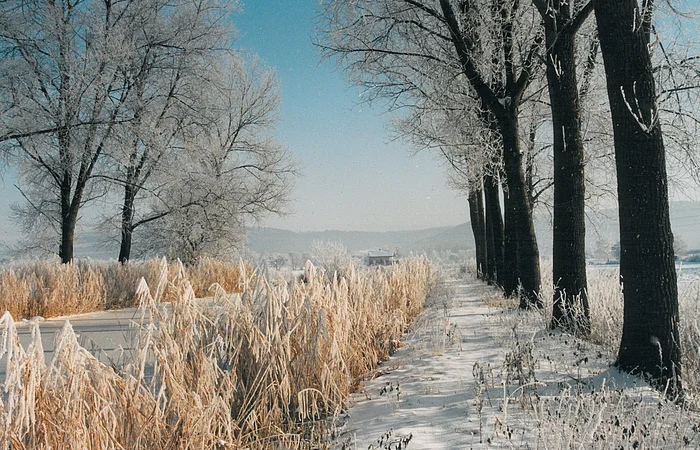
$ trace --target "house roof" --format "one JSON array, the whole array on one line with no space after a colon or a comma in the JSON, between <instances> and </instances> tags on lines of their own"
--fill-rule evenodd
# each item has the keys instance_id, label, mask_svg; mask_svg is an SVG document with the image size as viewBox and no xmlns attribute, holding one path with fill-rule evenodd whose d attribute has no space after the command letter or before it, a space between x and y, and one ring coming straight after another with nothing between
<instances>
[{"instance_id":1,"label":"house roof","mask_svg":"<svg viewBox=\"0 0 700 450\"><path fill-rule=\"evenodd\" d=\"M379 250L376 251L369 251L368 253L368 257L373 258L380 258L378 257L384 258L391 257L395 256L393 251Z\"/></svg>"}]
</instances>

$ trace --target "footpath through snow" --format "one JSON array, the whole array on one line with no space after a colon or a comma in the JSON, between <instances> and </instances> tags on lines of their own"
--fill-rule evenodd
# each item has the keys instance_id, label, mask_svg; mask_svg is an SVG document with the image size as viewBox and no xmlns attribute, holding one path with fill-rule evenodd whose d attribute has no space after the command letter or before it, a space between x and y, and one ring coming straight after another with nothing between
<instances>
[{"instance_id":1,"label":"footpath through snow","mask_svg":"<svg viewBox=\"0 0 700 450\"><path fill-rule=\"evenodd\" d=\"M547 331L542 314L506 308L502 296L497 290L475 281L449 280L432 297L395 354L381 366L351 399L349 409L340 420L336 432L335 449L392 449L552 448L674 448L699 446L700 419L665 401L641 381L610 368L613 358L590 343L579 340L567 334Z\"/></svg>"}]
</instances>

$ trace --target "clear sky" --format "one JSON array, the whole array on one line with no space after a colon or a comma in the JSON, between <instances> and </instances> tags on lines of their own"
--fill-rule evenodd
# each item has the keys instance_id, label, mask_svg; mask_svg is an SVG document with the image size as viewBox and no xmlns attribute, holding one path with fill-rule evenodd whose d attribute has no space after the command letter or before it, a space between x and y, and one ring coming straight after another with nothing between
<instances>
[{"instance_id":1,"label":"clear sky","mask_svg":"<svg viewBox=\"0 0 700 450\"><path fill-rule=\"evenodd\" d=\"M440 161L431 154L421 153L412 157L412 148L401 142L391 142L386 126L392 120L379 109L361 103L356 89L351 87L330 60L321 64L319 51L312 44L318 0L243 0L241 11L233 17L238 33L237 47L256 54L270 67L274 69L281 87L282 102L276 134L299 163L301 176L295 182L291 215L283 217L269 217L261 225L299 231L345 230L376 231L402 230L454 225L468 221L467 199L447 187L446 176ZM19 237L19 230L9 221L10 204L23 200L16 188L13 172L0 170L0 242L11 243ZM93 208L84 211L83 218L96 215ZM86 220L82 220L81 227L89 225Z\"/></svg>"},{"instance_id":2,"label":"clear sky","mask_svg":"<svg viewBox=\"0 0 700 450\"><path fill-rule=\"evenodd\" d=\"M269 218L263 225L300 231L333 229L379 231L413 229L460 224L468 221L467 199L447 187L445 171L440 161L427 152L412 156L412 149L404 142L391 142L387 127L391 120L379 107L371 108L360 101L357 90L349 86L342 73L331 60L321 63L319 53L312 43L318 0L248 0L243 2L241 13L234 18L239 33L238 46L256 53L266 64L274 68L281 87L282 101L277 135L300 163L302 177L296 180L294 214L283 218Z\"/></svg>"}]
</instances>

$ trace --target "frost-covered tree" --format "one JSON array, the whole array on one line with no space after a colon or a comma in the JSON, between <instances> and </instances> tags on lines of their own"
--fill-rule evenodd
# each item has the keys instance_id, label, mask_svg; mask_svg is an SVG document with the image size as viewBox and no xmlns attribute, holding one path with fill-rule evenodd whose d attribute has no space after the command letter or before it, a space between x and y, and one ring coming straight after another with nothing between
<instances>
[{"instance_id":1,"label":"frost-covered tree","mask_svg":"<svg viewBox=\"0 0 700 450\"><path fill-rule=\"evenodd\" d=\"M9 0L0 4L0 94L5 99L0 124L0 138L16 157L14 162L20 169L20 184L27 204L14 212L26 230L53 231L59 238L58 254L64 262L72 261L74 233L80 209L86 202L103 194L92 182L116 124L123 120L123 108L132 87L131 81L121 76L123 69L131 63L129 46L141 14L145 12L143 2L131 1L118 2L73 0L49 1L38 0L24 1Z\"/></svg>"},{"instance_id":2,"label":"frost-covered tree","mask_svg":"<svg viewBox=\"0 0 700 450\"><path fill-rule=\"evenodd\" d=\"M312 245L312 252L311 257L314 262L322 267L327 271L327 275L331 278L344 271L351 265L352 259L350 254L342 242L338 241L329 241L325 242L320 240L315 240Z\"/></svg>"},{"instance_id":3,"label":"frost-covered tree","mask_svg":"<svg viewBox=\"0 0 700 450\"><path fill-rule=\"evenodd\" d=\"M293 167L284 149L269 136L279 99L271 73L233 50L230 14L237 3L211 0L129 0L115 3L110 0L10 1L0 4L0 113L0 140L20 178L20 187L27 202L15 208L15 216L25 228L28 246L40 247L42 251L57 252L65 263L73 259L73 238L81 206L98 197L121 198L119 213L107 219L120 231L120 262L130 258L133 232L146 224L154 236L143 251L156 251L157 236L166 236L161 251L181 249L188 255L199 253L207 241L207 252L214 253L212 241L239 242L244 221L270 211L279 212L286 198ZM178 241L167 230L180 235L189 231L175 221L182 219L202 227ZM186 240L189 244L173 245Z\"/></svg>"},{"instance_id":4,"label":"frost-covered tree","mask_svg":"<svg viewBox=\"0 0 700 450\"><path fill-rule=\"evenodd\" d=\"M519 281L524 289L523 306L539 303L538 293L540 288L539 255L525 182L520 135L519 114L527 89L536 73L541 42L534 9L518 1L383 0L379 1L325 1L320 20L322 31L319 42L328 55L336 56L347 69L352 81L366 87L369 98L388 98L393 106L413 106L413 100L424 96L423 88L437 76L447 79L449 73L470 88L477 103L488 115L488 121L494 123L502 139L504 171L507 188L505 215L506 258L514 269L504 283L507 293L514 292Z\"/></svg>"},{"instance_id":5,"label":"frost-covered tree","mask_svg":"<svg viewBox=\"0 0 700 450\"><path fill-rule=\"evenodd\" d=\"M673 237L670 220L664 137L658 112L657 93L650 50L654 2L645 0L641 4L636 0L600 0L595 3L595 14L605 68L614 135L620 227L620 278L623 285L624 303L624 319L622 337L616 365L623 370L648 376L656 386L672 397L682 396L681 363L677 280L674 261Z\"/></svg>"},{"instance_id":6,"label":"frost-covered tree","mask_svg":"<svg viewBox=\"0 0 700 450\"><path fill-rule=\"evenodd\" d=\"M15 209L16 219L22 224L30 242L37 242L36 233L44 234L52 251L56 251L64 262L72 261L74 236L82 205L106 194L108 185L99 181L115 180L112 161L127 169L125 177L116 179L128 188L138 187L145 173L150 173L157 152L153 147L167 148L172 120L168 88L194 57L199 52L218 46L222 21L226 20L229 7L206 0L161 1L157 0L100 0L20 1L11 0L0 3L0 95L3 99L0 121L0 140L13 155L13 165L19 174L21 191L27 201Z\"/></svg>"},{"instance_id":7,"label":"frost-covered tree","mask_svg":"<svg viewBox=\"0 0 700 450\"><path fill-rule=\"evenodd\" d=\"M256 220L269 213L282 213L287 202L292 179L295 174L295 164L286 149L271 136L279 103L278 89L273 74L255 62L246 63L242 57L234 54L209 68L213 82L209 85L203 101L208 106L193 116L193 123L181 132L181 150L167 154L169 159L153 181L158 185L158 195L149 195L147 205L134 220L132 229L144 228L136 237L139 254L165 254L190 262L201 256L229 257L241 247L245 232L245 221Z\"/></svg>"},{"instance_id":8,"label":"frost-covered tree","mask_svg":"<svg viewBox=\"0 0 700 450\"><path fill-rule=\"evenodd\" d=\"M163 163L177 159L171 155L177 153L182 134L187 127L199 122L203 110L208 107L204 93L213 87L212 68L219 60L227 60L233 31L229 18L232 6L209 0L195 2L185 1L154 3L134 37L132 64L124 70L123 77L133 80L133 89L124 109L130 120L118 126L108 153L109 175L104 177L123 189L120 211L120 243L119 262L130 259L133 230L156 218L137 213L145 199L173 187L154 180L159 172L166 170Z\"/></svg>"}]
</instances>

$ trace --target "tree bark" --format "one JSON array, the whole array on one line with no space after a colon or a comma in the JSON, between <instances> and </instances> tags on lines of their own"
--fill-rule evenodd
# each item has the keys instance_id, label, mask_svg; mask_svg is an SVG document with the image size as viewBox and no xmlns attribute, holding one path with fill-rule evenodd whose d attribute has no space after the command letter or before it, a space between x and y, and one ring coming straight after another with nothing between
<instances>
[{"instance_id":1,"label":"tree bark","mask_svg":"<svg viewBox=\"0 0 700 450\"><path fill-rule=\"evenodd\" d=\"M477 218L479 225L479 234L480 246L476 248L479 253L479 258L481 261L481 279L486 281L486 275L488 271L488 251L486 239L486 224L483 185L483 176L479 181L479 188L476 197Z\"/></svg>"},{"instance_id":2,"label":"tree bark","mask_svg":"<svg viewBox=\"0 0 700 450\"><path fill-rule=\"evenodd\" d=\"M468 199L470 211L470 218L472 231L474 236L475 246L475 252L478 278L485 280L488 269L486 238L486 229L484 213L483 190L480 185L475 185L471 190Z\"/></svg>"},{"instance_id":3,"label":"tree bark","mask_svg":"<svg viewBox=\"0 0 700 450\"><path fill-rule=\"evenodd\" d=\"M520 301L520 308L542 307L542 301L539 296L541 282L539 252L534 228L534 224L526 187L518 129L518 110L512 107L507 115L498 118L504 145L504 153L503 157L508 189L506 205L506 246L505 263L515 264L516 284L515 288L522 287L522 293ZM515 291L511 277L506 293Z\"/></svg>"},{"instance_id":4,"label":"tree bark","mask_svg":"<svg viewBox=\"0 0 700 450\"><path fill-rule=\"evenodd\" d=\"M124 202L122 206L121 235L120 250L118 258L118 261L123 264L127 262L130 258L132 242L132 237L134 229L133 223L134 211L135 191L133 187L127 184L125 187Z\"/></svg>"},{"instance_id":5,"label":"tree bark","mask_svg":"<svg viewBox=\"0 0 700 450\"><path fill-rule=\"evenodd\" d=\"M564 27L572 19L569 4L562 2L554 6L553 16L545 18L545 32L548 51L546 69L553 125L554 195L553 218L553 278L554 288L552 328L561 327L583 335L590 334L590 310L587 295L587 286L585 244L585 198L584 149L581 128L581 116L575 58L576 47L575 43L576 29Z\"/></svg>"},{"instance_id":6,"label":"tree bark","mask_svg":"<svg viewBox=\"0 0 700 450\"><path fill-rule=\"evenodd\" d=\"M525 169L525 176L526 188L530 209L530 214L534 213L535 203L537 198L534 175L535 167L535 151L536 129L536 123L532 122L528 134Z\"/></svg>"},{"instance_id":7,"label":"tree bark","mask_svg":"<svg viewBox=\"0 0 700 450\"><path fill-rule=\"evenodd\" d=\"M484 191L487 246L487 277L486 281L492 284L503 285L503 258L504 260L503 221L502 212L499 195L499 185L493 176L488 175L484 177Z\"/></svg>"},{"instance_id":8,"label":"tree bark","mask_svg":"<svg viewBox=\"0 0 700 450\"><path fill-rule=\"evenodd\" d=\"M514 208L512 204L514 197L510 195L506 185L504 191L504 201L503 210L504 222L503 245L504 249L502 285L506 297L511 297L517 292L518 284L518 244L516 222L513 213Z\"/></svg>"},{"instance_id":9,"label":"tree bark","mask_svg":"<svg viewBox=\"0 0 700 450\"><path fill-rule=\"evenodd\" d=\"M72 262L74 258L74 237L77 220L77 209L69 207L67 211L62 212L61 223L61 238L59 252L59 256L62 264L67 264Z\"/></svg>"},{"instance_id":10,"label":"tree bark","mask_svg":"<svg viewBox=\"0 0 700 450\"><path fill-rule=\"evenodd\" d=\"M616 365L623 371L647 376L653 384L672 398L680 398L683 394L681 378L681 351L679 329L678 297L672 234L670 220L664 144L655 101L655 87L648 45L651 25L649 15L642 17L636 0L600 0L594 5L604 63L613 124L618 190L620 229L620 274L624 298L624 315L623 332Z\"/></svg>"}]
</instances>

